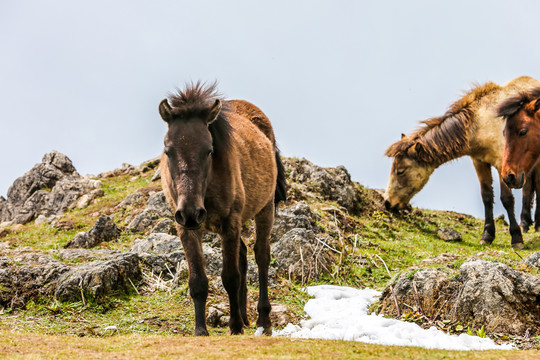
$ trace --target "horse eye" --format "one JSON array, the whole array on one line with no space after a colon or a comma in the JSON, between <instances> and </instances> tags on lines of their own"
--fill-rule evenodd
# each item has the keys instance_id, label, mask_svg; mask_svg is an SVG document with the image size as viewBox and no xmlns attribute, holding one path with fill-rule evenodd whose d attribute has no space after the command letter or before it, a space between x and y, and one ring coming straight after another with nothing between
<instances>
[{"instance_id":1,"label":"horse eye","mask_svg":"<svg viewBox=\"0 0 540 360\"><path fill-rule=\"evenodd\" d=\"M164 149L164 153L168 156L170 156L171 152L171 148L169 147L165 147Z\"/></svg>"},{"instance_id":2,"label":"horse eye","mask_svg":"<svg viewBox=\"0 0 540 360\"><path fill-rule=\"evenodd\" d=\"M527 134L528 130L529 129L522 129L521 131L520 129L519 136L521 137L525 136Z\"/></svg>"},{"instance_id":3,"label":"horse eye","mask_svg":"<svg viewBox=\"0 0 540 360\"><path fill-rule=\"evenodd\" d=\"M211 156L214 152L213 148L212 150L211 148L209 151L208 149L208 153L207 156Z\"/></svg>"},{"instance_id":4,"label":"horse eye","mask_svg":"<svg viewBox=\"0 0 540 360\"><path fill-rule=\"evenodd\" d=\"M397 175L401 175L404 174L405 170L406 169L401 169L403 170L399 170L397 171Z\"/></svg>"}]
</instances>

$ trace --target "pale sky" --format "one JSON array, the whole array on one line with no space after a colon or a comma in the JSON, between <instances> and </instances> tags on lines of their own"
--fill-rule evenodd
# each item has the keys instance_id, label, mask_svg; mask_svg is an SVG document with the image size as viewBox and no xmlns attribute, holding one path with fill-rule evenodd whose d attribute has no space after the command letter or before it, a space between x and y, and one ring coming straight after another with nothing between
<instances>
[{"instance_id":1,"label":"pale sky","mask_svg":"<svg viewBox=\"0 0 540 360\"><path fill-rule=\"evenodd\" d=\"M260 107L273 123L277 139L284 156L304 157L321 166L345 165L355 181L372 188L385 188L392 160L383 157L384 150L404 133L412 132L419 120L443 114L448 106L475 82L494 81L502 84L522 74L540 79L540 48L538 44L540 2L534 1L289 1L90 1L57 0L43 1L0 0L0 194L5 196L11 183L41 160L43 154L55 148L70 157L81 174L94 174L119 167L124 162L138 164L159 154L166 129L157 112L158 104L169 92L191 80L219 81L221 91L228 99L245 99ZM423 191L413 199L413 206L457 211L484 216L479 186L470 158L462 158L437 170ZM503 212L497 189L495 216Z\"/></svg>"}]
</instances>

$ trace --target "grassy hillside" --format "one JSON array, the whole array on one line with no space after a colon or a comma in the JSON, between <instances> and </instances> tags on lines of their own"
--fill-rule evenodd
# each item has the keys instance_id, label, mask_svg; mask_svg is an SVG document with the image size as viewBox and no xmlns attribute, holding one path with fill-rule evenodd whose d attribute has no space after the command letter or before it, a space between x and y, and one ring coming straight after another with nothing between
<instances>
[{"instance_id":1,"label":"grassy hillside","mask_svg":"<svg viewBox=\"0 0 540 360\"><path fill-rule=\"evenodd\" d=\"M407 349L405 354L401 348L385 347L343 342L303 341L284 339L253 339L249 337L229 338L226 328L209 328L211 335L224 335L201 340L179 338L193 333L193 309L186 285L173 289L170 282L155 274L145 273L142 282L132 284L132 290L127 294L116 294L100 302L86 301L61 303L53 299L38 299L27 302L24 308L1 308L0 323L0 352L14 352L52 356L54 349L65 349L63 355L68 358L77 355L101 357L100 353L125 356L162 353L173 357L182 349L190 352L211 345L212 353L202 353L220 358L220 350L225 357L234 355L240 348L243 355L249 357L248 348L253 346L260 356L286 354L288 358L312 357L324 354L352 357L362 354L368 358L383 356L387 358L462 358L477 355L440 351L430 352L420 349ZM524 234L526 249L517 251L512 250L505 220L497 219L497 238L491 246L482 246L479 242L484 221L464 214L418 209L399 215L389 213L382 208L379 193L357 185L363 201L359 210L352 214L336 203L322 200L303 191L302 184L293 183L290 190L291 202L304 199L319 216L317 225L333 236L334 242L330 244L335 262L330 273L309 284L329 283L359 287L371 287L382 290L389 281L412 266L441 266L421 261L445 253L458 255L445 269L457 268L470 256L505 263L512 267L539 277L540 270L522 265L522 259L540 250L540 236L535 233ZM77 232L89 230L101 214L110 214L121 229L125 229L130 215L136 211L139 205L131 205L124 209L115 208L126 196L139 189L159 190L160 181L151 181L153 170L137 176L126 175L114 176L101 179L105 195L84 209L73 209L65 213L55 227L45 224L12 225L0 232L0 240L9 251L24 251L25 247L46 251L62 248ZM309 298L300 290L305 284L285 278L278 278L279 286L270 289L271 302L288 306L291 322L297 322L303 315L303 306ZM103 249L128 250L136 239L144 236L124 231L119 239L98 245ZM463 234L462 242L443 242L436 233L440 227L451 227ZM211 285L208 305L226 301L226 294ZM482 358L511 358L518 353L488 352ZM243 238L252 243L252 224L246 224ZM249 288L250 304L256 303L258 288ZM30 349L20 349L19 342L40 344ZM540 356L539 352L525 352L524 357ZM250 314L252 323L256 317L256 311L252 307ZM540 339L529 339L532 346L538 346ZM253 334L253 325L245 334Z\"/></svg>"}]
</instances>

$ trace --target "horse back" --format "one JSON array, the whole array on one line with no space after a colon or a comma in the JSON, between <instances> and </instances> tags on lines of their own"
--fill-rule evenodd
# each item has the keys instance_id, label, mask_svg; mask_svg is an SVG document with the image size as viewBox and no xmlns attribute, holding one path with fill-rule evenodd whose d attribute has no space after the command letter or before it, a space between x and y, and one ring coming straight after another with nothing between
<instances>
[{"instance_id":1,"label":"horse back","mask_svg":"<svg viewBox=\"0 0 540 360\"><path fill-rule=\"evenodd\" d=\"M264 133L271 142L274 148L276 144L275 137L272 126L268 118L258 107L251 103L247 101L243 100L232 100L226 102L233 111L242 116L248 119Z\"/></svg>"}]
</instances>

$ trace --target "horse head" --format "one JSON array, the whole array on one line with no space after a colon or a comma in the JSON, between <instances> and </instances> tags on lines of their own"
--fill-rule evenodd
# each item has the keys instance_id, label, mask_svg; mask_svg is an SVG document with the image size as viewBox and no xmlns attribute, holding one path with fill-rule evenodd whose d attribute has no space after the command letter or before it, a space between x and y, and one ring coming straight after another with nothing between
<instances>
[{"instance_id":1,"label":"horse head","mask_svg":"<svg viewBox=\"0 0 540 360\"><path fill-rule=\"evenodd\" d=\"M502 176L505 183L512 188L522 188L527 175L537 162L540 155L540 89L536 89L536 99L531 100L530 95L534 95L534 91L528 94L522 94L519 98L512 98L502 104L499 109L499 116L506 118L504 133L506 143L503 158L502 171Z\"/></svg>"},{"instance_id":2,"label":"horse head","mask_svg":"<svg viewBox=\"0 0 540 360\"><path fill-rule=\"evenodd\" d=\"M190 111L180 107L171 107L168 100L164 99L159 106L159 114L169 127L164 140L164 151L172 183L170 187L172 195L176 200L175 218L176 222L188 230L192 230L200 228L207 215L204 203L207 187L212 176L212 167L214 148L213 136L209 127L217 120L222 108L221 100L216 99L213 105L194 111Z\"/></svg>"},{"instance_id":3,"label":"horse head","mask_svg":"<svg viewBox=\"0 0 540 360\"><path fill-rule=\"evenodd\" d=\"M388 183L384 196L384 201L385 207L389 210L402 210L410 208L409 202L426 184L435 168L418 159L422 149L422 144L418 142L410 142L406 136L402 134L402 139L388 148L386 155L394 158Z\"/></svg>"}]
</instances>

